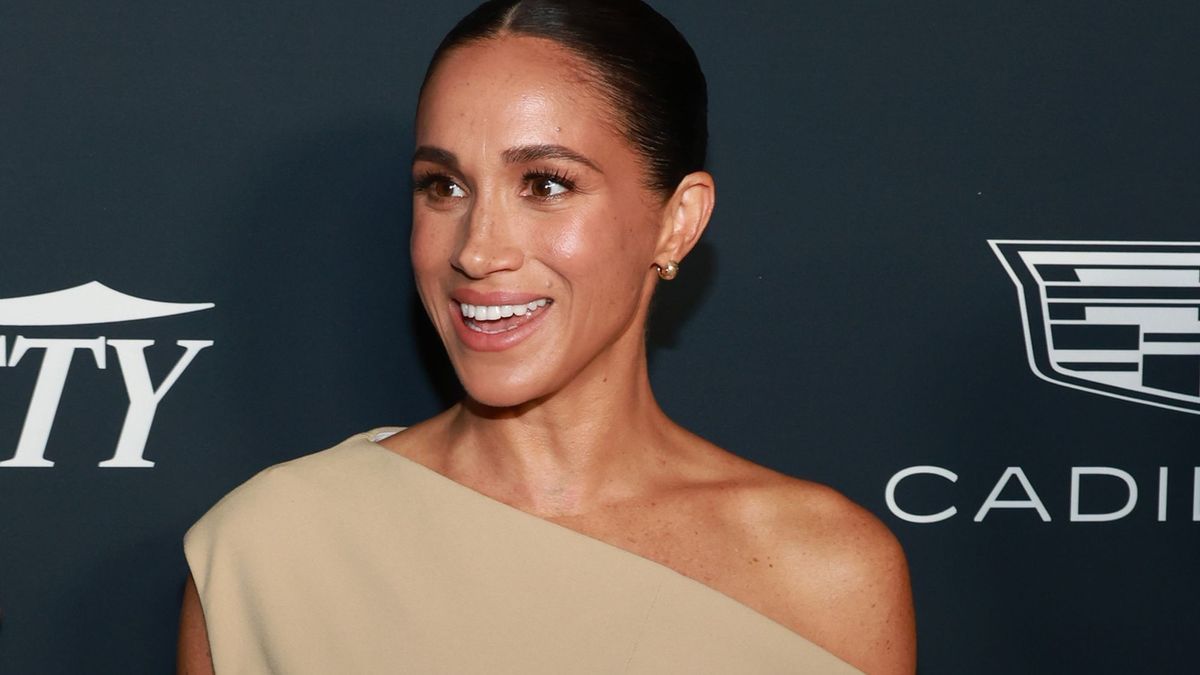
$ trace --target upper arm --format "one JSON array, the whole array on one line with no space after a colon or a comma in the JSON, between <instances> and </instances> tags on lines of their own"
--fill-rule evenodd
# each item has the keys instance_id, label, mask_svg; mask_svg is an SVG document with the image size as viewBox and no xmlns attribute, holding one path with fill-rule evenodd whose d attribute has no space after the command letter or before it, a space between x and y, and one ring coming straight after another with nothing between
<instances>
[{"instance_id":1,"label":"upper arm","mask_svg":"<svg viewBox=\"0 0 1200 675\"><path fill-rule=\"evenodd\" d=\"M819 590L822 606L822 643L832 652L869 675L912 675L916 668L916 640L914 611L907 562L901 545L887 527L872 514L834 492L830 509L822 509L825 523L817 572L825 588Z\"/></svg>"},{"instance_id":2,"label":"upper arm","mask_svg":"<svg viewBox=\"0 0 1200 675\"><path fill-rule=\"evenodd\" d=\"M906 558L898 541L880 520L833 489L806 481L792 480L770 493L769 506L757 515L766 523L760 539L769 550L775 569L783 574L777 580L774 612L784 624L868 675L913 675L916 666L915 621Z\"/></svg>"},{"instance_id":3,"label":"upper arm","mask_svg":"<svg viewBox=\"0 0 1200 675\"><path fill-rule=\"evenodd\" d=\"M916 668L916 639L914 610L906 558L899 543L891 532L873 516L868 514L869 522L861 523L856 543L857 551L846 554L844 584L838 609L846 660L870 675L912 675Z\"/></svg>"},{"instance_id":4,"label":"upper arm","mask_svg":"<svg viewBox=\"0 0 1200 675\"><path fill-rule=\"evenodd\" d=\"M181 609L177 656L177 675L213 675L213 667L204 615L197 589L193 578L190 573L185 585Z\"/></svg>"}]
</instances>

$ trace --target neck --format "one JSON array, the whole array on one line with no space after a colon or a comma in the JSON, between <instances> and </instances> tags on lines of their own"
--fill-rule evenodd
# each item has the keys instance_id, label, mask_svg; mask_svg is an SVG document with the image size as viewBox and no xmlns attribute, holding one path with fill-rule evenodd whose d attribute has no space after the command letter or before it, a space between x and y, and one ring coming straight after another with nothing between
<instances>
[{"instance_id":1,"label":"neck","mask_svg":"<svg viewBox=\"0 0 1200 675\"><path fill-rule=\"evenodd\" d=\"M596 358L564 388L547 397L510 408L490 408L468 399L450 411L446 455L447 471L477 485L486 485L493 495L524 510L546 516L579 515L605 503L637 495L640 481L650 480L666 445L667 432L673 427L653 398L648 376L644 343L639 333L632 345L617 344Z\"/></svg>"}]
</instances>

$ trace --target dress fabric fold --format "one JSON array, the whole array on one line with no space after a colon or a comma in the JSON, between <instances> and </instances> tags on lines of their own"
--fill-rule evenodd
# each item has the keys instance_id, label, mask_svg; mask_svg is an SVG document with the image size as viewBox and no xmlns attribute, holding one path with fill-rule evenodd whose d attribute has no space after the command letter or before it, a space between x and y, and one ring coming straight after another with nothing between
<instances>
[{"instance_id":1,"label":"dress fabric fold","mask_svg":"<svg viewBox=\"0 0 1200 675\"><path fill-rule=\"evenodd\" d=\"M375 443L397 429L385 428L355 436L327 450L268 468L224 497L186 533L183 547L203 605L215 670L218 675L363 673L565 675L843 674L860 672L782 625L731 598L661 564L503 504Z\"/></svg>"}]
</instances>

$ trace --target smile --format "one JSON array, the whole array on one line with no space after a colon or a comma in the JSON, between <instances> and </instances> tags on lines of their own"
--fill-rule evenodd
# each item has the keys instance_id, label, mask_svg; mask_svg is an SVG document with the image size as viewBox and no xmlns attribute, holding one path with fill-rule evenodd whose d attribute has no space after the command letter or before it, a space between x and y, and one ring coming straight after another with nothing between
<instances>
[{"instance_id":1,"label":"smile","mask_svg":"<svg viewBox=\"0 0 1200 675\"><path fill-rule=\"evenodd\" d=\"M459 303L465 326L476 333L497 334L517 329L534 318L538 311L552 303L548 298L542 298L522 304L510 305L474 305L466 303Z\"/></svg>"}]
</instances>

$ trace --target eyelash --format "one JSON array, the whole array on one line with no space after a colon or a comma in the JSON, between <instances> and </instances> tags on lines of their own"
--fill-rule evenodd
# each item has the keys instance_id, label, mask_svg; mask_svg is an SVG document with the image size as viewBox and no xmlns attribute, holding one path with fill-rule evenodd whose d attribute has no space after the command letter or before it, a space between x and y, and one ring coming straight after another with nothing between
<instances>
[{"instance_id":1,"label":"eyelash","mask_svg":"<svg viewBox=\"0 0 1200 675\"><path fill-rule=\"evenodd\" d=\"M570 175L560 170L550 169L528 171L522 177L523 184L527 185L533 181L544 180L558 183L569 192L574 192L578 189L575 181ZM441 199L437 195L430 192L430 188L440 181L458 184L456 180L445 174L435 171L427 171L414 178L413 189L415 193L428 193L432 198ZM557 195L544 198L534 198L546 201L558 199L565 195Z\"/></svg>"},{"instance_id":2,"label":"eyelash","mask_svg":"<svg viewBox=\"0 0 1200 675\"><path fill-rule=\"evenodd\" d=\"M575 181L567 174L560 170L535 170L527 172L523 176L523 181L526 185L535 180L546 180L560 184L563 187L569 192L573 192L577 190ZM556 199L564 195L558 195L560 196L547 198L545 199Z\"/></svg>"},{"instance_id":3,"label":"eyelash","mask_svg":"<svg viewBox=\"0 0 1200 675\"><path fill-rule=\"evenodd\" d=\"M416 177L413 182L413 188L414 192L428 192L431 187L436 183L443 181L453 183L456 181L445 174L435 171L427 171Z\"/></svg>"}]
</instances>

